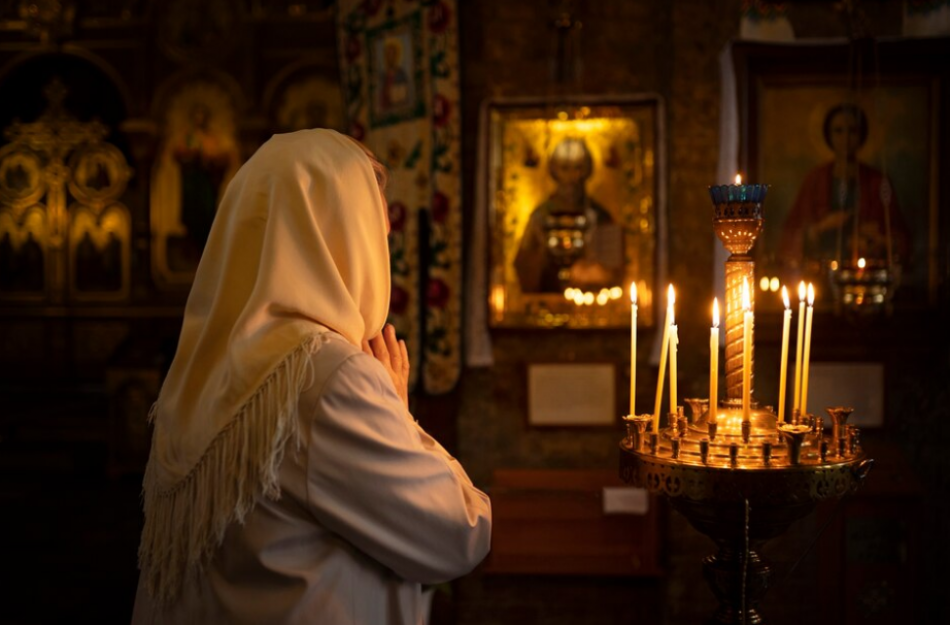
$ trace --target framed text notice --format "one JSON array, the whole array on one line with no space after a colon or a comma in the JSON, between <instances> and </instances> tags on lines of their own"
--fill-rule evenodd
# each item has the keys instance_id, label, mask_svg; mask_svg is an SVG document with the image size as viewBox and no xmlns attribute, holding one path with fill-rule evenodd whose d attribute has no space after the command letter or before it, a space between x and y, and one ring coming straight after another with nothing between
<instances>
[{"instance_id":1,"label":"framed text notice","mask_svg":"<svg viewBox=\"0 0 950 625\"><path fill-rule=\"evenodd\" d=\"M604 426L610 426L617 422L616 387L617 368L610 363L532 364L528 366L528 424L534 427Z\"/></svg>"}]
</instances>

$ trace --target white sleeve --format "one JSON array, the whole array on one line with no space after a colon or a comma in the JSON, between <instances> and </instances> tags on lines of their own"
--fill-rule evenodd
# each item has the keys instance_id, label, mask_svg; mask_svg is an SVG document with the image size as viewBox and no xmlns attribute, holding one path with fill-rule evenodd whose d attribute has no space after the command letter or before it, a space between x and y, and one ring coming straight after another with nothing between
<instances>
[{"instance_id":1,"label":"white sleeve","mask_svg":"<svg viewBox=\"0 0 950 625\"><path fill-rule=\"evenodd\" d=\"M413 421L381 364L362 352L347 358L325 383L310 424L307 475L307 502L319 522L406 580L428 584L441 583L468 573L489 553L491 535L491 509L489 497L474 486L459 463Z\"/></svg>"}]
</instances>

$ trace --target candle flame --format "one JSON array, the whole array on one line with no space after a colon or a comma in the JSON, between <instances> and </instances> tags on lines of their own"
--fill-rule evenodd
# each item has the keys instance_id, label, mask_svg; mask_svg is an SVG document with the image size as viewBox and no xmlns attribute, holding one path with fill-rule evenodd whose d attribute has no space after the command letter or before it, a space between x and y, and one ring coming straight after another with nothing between
<instances>
[{"instance_id":1,"label":"candle flame","mask_svg":"<svg viewBox=\"0 0 950 625\"><path fill-rule=\"evenodd\" d=\"M812 283L809 283L807 289L807 300L808 306L813 306L815 295L814 289Z\"/></svg>"},{"instance_id":2,"label":"candle flame","mask_svg":"<svg viewBox=\"0 0 950 625\"><path fill-rule=\"evenodd\" d=\"M675 301L675 292L672 284L670 284L668 288L668 325L671 326L675 325L674 307Z\"/></svg>"},{"instance_id":3,"label":"candle flame","mask_svg":"<svg viewBox=\"0 0 950 625\"><path fill-rule=\"evenodd\" d=\"M742 177L741 174L737 173L735 177L735 184L737 185L741 185L742 181Z\"/></svg>"},{"instance_id":4,"label":"candle flame","mask_svg":"<svg viewBox=\"0 0 950 625\"><path fill-rule=\"evenodd\" d=\"M714 298L712 310L713 327L718 328L720 321L719 307L718 302L718 298Z\"/></svg>"},{"instance_id":5,"label":"candle flame","mask_svg":"<svg viewBox=\"0 0 950 625\"><path fill-rule=\"evenodd\" d=\"M866 262L865 258L861 257L863 258L859 258L857 262L858 268L863 269L866 267Z\"/></svg>"},{"instance_id":6,"label":"candle flame","mask_svg":"<svg viewBox=\"0 0 950 625\"><path fill-rule=\"evenodd\" d=\"M782 286L782 297L785 308L787 309L790 307L790 303L788 294L786 286Z\"/></svg>"},{"instance_id":7,"label":"candle flame","mask_svg":"<svg viewBox=\"0 0 950 625\"><path fill-rule=\"evenodd\" d=\"M748 281L745 277L743 280L742 297L742 307L744 311L751 311L751 298L749 288Z\"/></svg>"},{"instance_id":8,"label":"candle flame","mask_svg":"<svg viewBox=\"0 0 950 625\"><path fill-rule=\"evenodd\" d=\"M804 281L800 281L798 288L798 293L800 301L805 300L806 296L806 286Z\"/></svg>"},{"instance_id":9,"label":"candle flame","mask_svg":"<svg viewBox=\"0 0 950 625\"><path fill-rule=\"evenodd\" d=\"M638 295L637 290L637 286L634 280L630 285L630 299L632 304L637 304Z\"/></svg>"}]
</instances>

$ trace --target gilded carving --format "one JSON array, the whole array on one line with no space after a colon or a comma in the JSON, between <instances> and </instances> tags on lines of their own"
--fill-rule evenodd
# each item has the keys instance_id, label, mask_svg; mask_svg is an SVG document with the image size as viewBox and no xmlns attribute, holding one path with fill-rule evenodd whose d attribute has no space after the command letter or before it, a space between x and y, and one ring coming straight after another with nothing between
<instances>
[{"instance_id":1,"label":"gilded carving","mask_svg":"<svg viewBox=\"0 0 950 625\"><path fill-rule=\"evenodd\" d=\"M121 151L104 140L108 130L100 121L77 121L63 107L66 90L60 81L54 79L44 91L50 106L36 121L25 123L16 121L3 132L10 143L0 150L0 300L57 303L66 299L111 301L124 299L129 293L130 243L131 228L128 210L119 200L132 173Z\"/></svg>"}]
</instances>

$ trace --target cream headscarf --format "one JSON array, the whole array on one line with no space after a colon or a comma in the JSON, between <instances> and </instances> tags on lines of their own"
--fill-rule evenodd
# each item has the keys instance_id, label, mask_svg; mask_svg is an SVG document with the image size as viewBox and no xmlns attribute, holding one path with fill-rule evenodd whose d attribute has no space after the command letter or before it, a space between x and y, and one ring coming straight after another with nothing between
<instances>
[{"instance_id":1,"label":"cream headscarf","mask_svg":"<svg viewBox=\"0 0 950 625\"><path fill-rule=\"evenodd\" d=\"M188 575L196 570L220 543L230 522L243 520L259 494L279 497L278 470L287 441L298 438L296 407L300 393L307 386L311 354L322 344L321 336L329 327L357 346L380 331L387 317L390 294L389 254L384 209L371 161L359 144L333 130L317 129L272 136L238 171L223 196L187 302L177 351L151 416L154 426L152 447L143 485L145 520L138 560L153 598L162 602L174 596Z\"/></svg>"}]
</instances>

